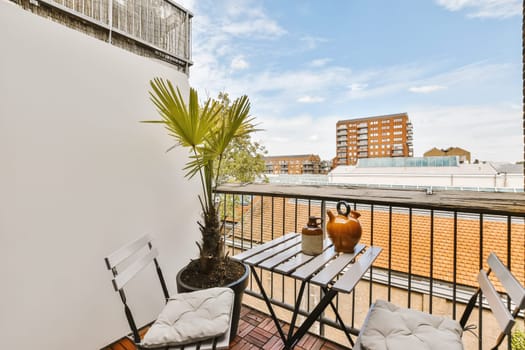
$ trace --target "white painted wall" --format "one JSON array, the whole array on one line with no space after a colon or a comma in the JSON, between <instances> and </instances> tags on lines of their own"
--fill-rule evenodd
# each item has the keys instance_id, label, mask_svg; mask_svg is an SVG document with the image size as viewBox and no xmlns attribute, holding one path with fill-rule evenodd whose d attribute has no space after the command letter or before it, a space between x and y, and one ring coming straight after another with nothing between
<instances>
[{"instance_id":1,"label":"white painted wall","mask_svg":"<svg viewBox=\"0 0 525 350\"><path fill-rule=\"evenodd\" d=\"M167 65L135 55L25 11L6 0L0 0L0 322L2 349L100 349L129 331L118 294L113 291L102 257L146 232L152 234L160 251L160 260L171 291L175 291L174 281L177 270L198 254L194 243L199 237L196 222L200 211L196 197L198 182L185 180L181 169L187 155L183 150L165 152L173 143L160 125L140 124L140 120L157 118L147 95L149 79L155 76L167 77L188 92L187 77ZM131 285L130 303L139 306L135 311L139 325L150 321L162 305L162 293L151 268Z\"/></svg>"}]
</instances>

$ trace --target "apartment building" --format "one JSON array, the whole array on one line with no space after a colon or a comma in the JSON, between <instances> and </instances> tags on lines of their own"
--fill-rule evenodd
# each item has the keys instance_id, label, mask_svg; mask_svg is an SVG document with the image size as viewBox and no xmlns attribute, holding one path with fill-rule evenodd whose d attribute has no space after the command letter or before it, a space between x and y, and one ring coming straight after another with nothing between
<instances>
[{"instance_id":1,"label":"apartment building","mask_svg":"<svg viewBox=\"0 0 525 350\"><path fill-rule=\"evenodd\" d=\"M319 155L309 154L303 155L294 155L272 156L264 157L266 168L266 174L317 174L321 173L321 161Z\"/></svg>"},{"instance_id":2,"label":"apartment building","mask_svg":"<svg viewBox=\"0 0 525 350\"><path fill-rule=\"evenodd\" d=\"M399 157L413 157L413 129L407 113L394 114L344 120L338 121L336 125L336 153L335 166L340 165L355 165L359 159L364 158Z\"/></svg>"}]
</instances>

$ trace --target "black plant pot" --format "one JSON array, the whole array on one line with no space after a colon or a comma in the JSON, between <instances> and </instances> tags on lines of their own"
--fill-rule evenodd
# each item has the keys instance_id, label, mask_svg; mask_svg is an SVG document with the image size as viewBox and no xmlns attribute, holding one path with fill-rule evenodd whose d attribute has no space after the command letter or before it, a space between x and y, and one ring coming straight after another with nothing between
<instances>
[{"instance_id":1,"label":"black plant pot","mask_svg":"<svg viewBox=\"0 0 525 350\"><path fill-rule=\"evenodd\" d=\"M248 284L248 279L250 270L247 264L243 264L245 271L243 276L236 281L225 286L231 288L234 292L235 297L234 302L234 306L232 316L232 320L230 336L230 342L236 337L240 316L241 307L243 294ZM177 289L178 293L190 292L203 289L197 287L191 286L185 283L181 280L181 276L186 267L183 267L178 273L176 277Z\"/></svg>"}]
</instances>

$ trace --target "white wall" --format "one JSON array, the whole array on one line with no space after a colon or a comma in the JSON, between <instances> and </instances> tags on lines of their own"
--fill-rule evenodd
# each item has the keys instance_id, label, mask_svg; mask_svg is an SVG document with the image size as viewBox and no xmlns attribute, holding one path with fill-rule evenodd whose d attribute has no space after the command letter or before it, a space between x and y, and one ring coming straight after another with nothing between
<instances>
[{"instance_id":1,"label":"white wall","mask_svg":"<svg viewBox=\"0 0 525 350\"><path fill-rule=\"evenodd\" d=\"M187 154L182 150L165 152L173 143L160 125L140 124L140 120L157 118L147 95L149 78L160 76L169 78L187 92L187 77L167 65L132 54L27 12L5 0L0 0L0 322L2 349L98 349L129 332L120 299L111 287L110 274L104 266L103 257L121 245L145 233L152 234L160 251L160 258L170 289L175 292L174 282L176 271L198 253L194 241L199 238L196 223L199 213L197 198L198 182L184 180L181 168ZM139 307L135 309L139 325L151 320L162 304L160 287L149 269L131 286L130 303Z\"/></svg>"}]
</instances>

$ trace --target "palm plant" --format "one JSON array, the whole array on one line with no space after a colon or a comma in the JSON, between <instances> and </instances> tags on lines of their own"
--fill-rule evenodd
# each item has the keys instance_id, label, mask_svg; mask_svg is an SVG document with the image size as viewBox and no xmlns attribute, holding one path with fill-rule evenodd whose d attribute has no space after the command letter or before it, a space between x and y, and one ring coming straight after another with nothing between
<instances>
[{"instance_id":1,"label":"palm plant","mask_svg":"<svg viewBox=\"0 0 525 350\"><path fill-rule=\"evenodd\" d=\"M197 242L200 252L201 270L211 270L225 254L220 232L221 230L215 191L220 177L222 161L229 144L234 140L245 136L257 130L253 124L254 118L250 116L250 102L246 95L236 99L230 108L226 109L217 101L209 99L200 107L196 90L190 89L188 106L186 105L179 89L175 89L170 81L156 78L150 82L151 87L150 96L162 120L145 121L149 123L163 123L170 134L175 140L177 145L188 148L191 152L190 159L184 167L186 178L192 178L199 175L202 187L202 193L198 195L203 215L203 222L198 222L202 237L202 242Z\"/></svg>"}]
</instances>

